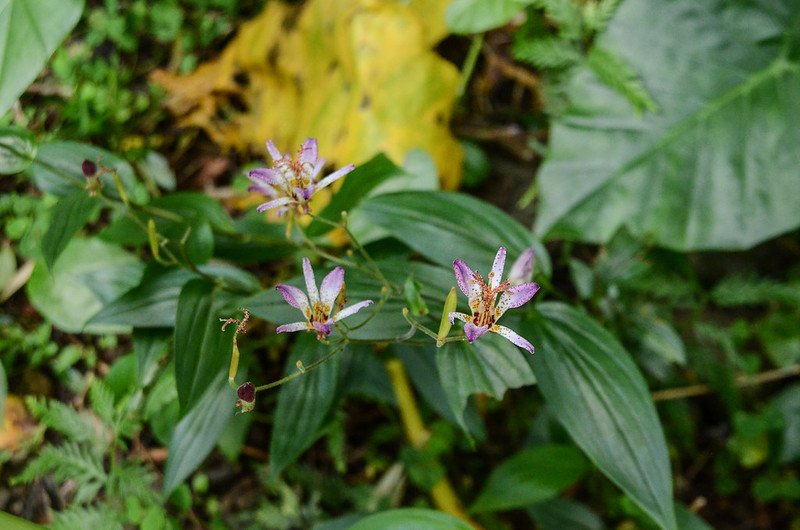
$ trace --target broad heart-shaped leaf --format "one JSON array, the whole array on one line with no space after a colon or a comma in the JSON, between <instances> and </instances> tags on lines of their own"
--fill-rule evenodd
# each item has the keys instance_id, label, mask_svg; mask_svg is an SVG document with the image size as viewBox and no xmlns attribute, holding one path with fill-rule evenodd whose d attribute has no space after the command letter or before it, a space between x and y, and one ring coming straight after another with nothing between
<instances>
[{"instance_id":1,"label":"broad heart-shaped leaf","mask_svg":"<svg viewBox=\"0 0 800 530\"><path fill-rule=\"evenodd\" d=\"M42 254L49 269L51 269L56 260L75 234L89 221L99 203L99 199L91 196L86 190L78 189L62 197L54 207L53 215L47 231L42 238Z\"/></svg>"},{"instance_id":2,"label":"broad heart-shaped leaf","mask_svg":"<svg viewBox=\"0 0 800 530\"><path fill-rule=\"evenodd\" d=\"M169 453L164 474L163 492L166 497L203 462L231 421L243 421L242 417L234 419L236 394L227 384L227 372L220 371L204 389L200 397L175 427L169 443Z\"/></svg>"},{"instance_id":3,"label":"broad heart-shaped leaf","mask_svg":"<svg viewBox=\"0 0 800 530\"><path fill-rule=\"evenodd\" d=\"M537 349L536 355L531 358L538 385L556 417L587 456L664 530L676 530L672 493L672 478L664 435L645 381L628 354L610 333L582 312L561 303L539 303L533 316L524 320L520 326L521 333L535 342Z\"/></svg>"},{"instance_id":4,"label":"broad heart-shaped leaf","mask_svg":"<svg viewBox=\"0 0 800 530\"><path fill-rule=\"evenodd\" d=\"M471 526L463 521L445 513L428 509L412 508L403 508L378 513L364 518L348 529L351 530L471 530Z\"/></svg>"},{"instance_id":5,"label":"broad heart-shaped leaf","mask_svg":"<svg viewBox=\"0 0 800 530\"><path fill-rule=\"evenodd\" d=\"M477 393L487 393L500 401L508 388L517 388L535 383L535 378L524 356L529 354L496 334L488 333L471 345L465 342L450 343L436 350L435 357L440 379L449 404L459 423L466 430L463 418L464 408L470 395Z\"/></svg>"},{"instance_id":6,"label":"broad heart-shaped leaf","mask_svg":"<svg viewBox=\"0 0 800 530\"><path fill-rule=\"evenodd\" d=\"M336 354L333 358L280 387L270 447L270 473L274 476L298 458L318 437L320 428L332 407L337 396L337 383L339 375L340 354ZM326 355L331 347L318 342L313 334L304 333L299 335L285 366L284 375L296 373L298 369L296 363L301 360L306 367Z\"/></svg>"},{"instance_id":7,"label":"broad heart-shaped leaf","mask_svg":"<svg viewBox=\"0 0 800 530\"><path fill-rule=\"evenodd\" d=\"M46 62L58 45L68 34L78 22L84 6L84 0L0 0L0 80L0 117L5 113L44 67Z\"/></svg>"},{"instance_id":8,"label":"broad heart-shaped leaf","mask_svg":"<svg viewBox=\"0 0 800 530\"><path fill-rule=\"evenodd\" d=\"M796 146L800 144L800 102L794 95L800 92L800 51L798 47L800 2L720 2L713 0L641 0L624 2L596 45L615 53L638 72L660 108L661 113L640 115L616 92L604 86L585 67L574 77L569 94L573 107L552 126L549 157L539 172L540 208L535 228L539 235L605 242L624 224L635 236L672 248L686 250L747 248L800 225Z\"/></svg>"},{"instance_id":9,"label":"broad heart-shaped leaf","mask_svg":"<svg viewBox=\"0 0 800 530\"><path fill-rule=\"evenodd\" d=\"M463 194L434 191L418 191L387 194L369 198L358 208L365 217L411 248L437 264L450 268L455 258L462 259L485 274L489 271L498 248L505 245L508 252L507 270L526 248L533 246L536 256L536 270L548 277L552 271L549 256L543 246L534 240L529 231L518 222L497 208L483 201Z\"/></svg>"},{"instance_id":10,"label":"broad heart-shaped leaf","mask_svg":"<svg viewBox=\"0 0 800 530\"><path fill-rule=\"evenodd\" d=\"M23 171L31 164L35 157L37 149L35 139L31 133L25 129L17 127L0 127L0 175L5 175L14 174Z\"/></svg>"},{"instance_id":11,"label":"broad heart-shaped leaf","mask_svg":"<svg viewBox=\"0 0 800 530\"><path fill-rule=\"evenodd\" d=\"M67 245L58 261L49 272L41 263L36 266L26 287L29 298L40 313L57 327L66 332L103 333L129 331L130 324L91 322L91 317L105 305L138 283L144 267L137 258L115 245L96 239L75 238Z\"/></svg>"},{"instance_id":12,"label":"broad heart-shaped leaf","mask_svg":"<svg viewBox=\"0 0 800 530\"><path fill-rule=\"evenodd\" d=\"M472 513L479 513L521 508L553 498L584 475L589 469L588 462L576 448L570 446L550 445L543 445L524 450L506 460L494 468L480 494L470 509Z\"/></svg>"},{"instance_id":13,"label":"broad heart-shaped leaf","mask_svg":"<svg viewBox=\"0 0 800 530\"><path fill-rule=\"evenodd\" d=\"M229 326L225 332L221 331L218 312L224 300L221 291L203 279L195 279L186 284L181 291L177 307L175 330L174 350L175 374L179 400L182 412L188 411L200 397L219 372L223 372L228 365L232 346L233 327Z\"/></svg>"}]
</instances>

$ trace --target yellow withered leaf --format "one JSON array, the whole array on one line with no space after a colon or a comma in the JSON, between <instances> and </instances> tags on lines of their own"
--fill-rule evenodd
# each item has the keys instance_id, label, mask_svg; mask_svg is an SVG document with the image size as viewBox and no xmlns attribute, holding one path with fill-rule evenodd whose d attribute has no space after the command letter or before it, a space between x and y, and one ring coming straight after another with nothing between
<instances>
[{"instance_id":1,"label":"yellow withered leaf","mask_svg":"<svg viewBox=\"0 0 800 530\"><path fill-rule=\"evenodd\" d=\"M193 74L182 77L159 71L153 74L154 81L167 89L167 107L179 118L181 125L202 127L214 141L226 148L263 152L264 141L271 138L282 152L294 152L308 136L318 138L321 153L337 166L365 161L381 151L400 164L409 150L420 147L434 157L444 188L455 188L461 179L463 152L448 127L456 96L458 72L455 66L439 57L432 49L446 34L444 10L449 0L310 0L299 8L271 0L259 16L244 25L218 59L201 65Z\"/></svg>"}]
</instances>

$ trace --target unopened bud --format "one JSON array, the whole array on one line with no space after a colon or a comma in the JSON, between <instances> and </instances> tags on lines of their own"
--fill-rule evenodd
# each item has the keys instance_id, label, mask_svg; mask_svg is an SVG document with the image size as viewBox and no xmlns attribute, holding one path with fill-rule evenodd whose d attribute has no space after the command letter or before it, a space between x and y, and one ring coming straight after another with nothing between
<instances>
[{"instance_id":1,"label":"unopened bud","mask_svg":"<svg viewBox=\"0 0 800 530\"><path fill-rule=\"evenodd\" d=\"M299 372L304 374L306 371L305 367L301 359L296 362L296 366Z\"/></svg>"},{"instance_id":2,"label":"unopened bud","mask_svg":"<svg viewBox=\"0 0 800 530\"><path fill-rule=\"evenodd\" d=\"M448 335L452 325L449 316L450 313L455 311L457 306L457 293L455 288L453 286L446 298L443 309L436 343L437 347L441 347L444 343L444 341Z\"/></svg>"},{"instance_id":3,"label":"unopened bud","mask_svg":"<svg viewBox=\"0 0 800 530\"><path fill-rule=\"evenodd\" d=\"M256 390L254 385L248 381L240 386L237 390L238 399L235 406L240 409L240 413L246 413L251 411L254 409L255 403Z\"/></svg>"},{"instance_id":4,"label":"unopened bud","mask_svg":"<svg viewBox=\"0 0 800 530\"><path fill-rule=\"evenodd\" d=\"M92 177L96 175L98 170L96 163L87 159L83 161L81 166L84 176L88 178Z\"/></svg>"}]
</instances>

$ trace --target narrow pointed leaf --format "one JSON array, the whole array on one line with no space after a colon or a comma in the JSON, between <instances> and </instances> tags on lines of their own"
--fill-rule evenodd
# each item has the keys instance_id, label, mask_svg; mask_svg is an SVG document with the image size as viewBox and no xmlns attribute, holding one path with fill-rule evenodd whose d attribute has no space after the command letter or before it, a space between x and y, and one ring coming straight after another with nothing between
<instances>
[{"instance_id":1,"label":"narrow pointed leaf","mask_svg":"<svg viewBox=\"0 0 800 530\"><path fill-rule=\"evenodd\" d=\"M48 268L52 269L53 265L58 257L73 237L91 218L99 202L97 198L90 196L88 192L82 189L78 189L60 198L54 207L50 225L42 240L42 253Z\"/></svg>"}]
</instances>

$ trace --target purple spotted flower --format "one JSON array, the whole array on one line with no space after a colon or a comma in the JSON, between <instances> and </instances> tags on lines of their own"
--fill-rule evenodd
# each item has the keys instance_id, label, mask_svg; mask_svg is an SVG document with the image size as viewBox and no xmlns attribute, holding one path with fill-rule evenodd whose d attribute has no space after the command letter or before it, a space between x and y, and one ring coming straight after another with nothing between
<instances>
[{"instance_id":1,"label":"purple spotted flower","mask_svg":"<svg viewBox=\"0 0 800 530\"><path fill-rule=\"evenodd\" d=\"M318 177L327 160L319 158L317 140L309 137L303 144L297 154L296 158L292 158L289 153L282 155L271 140L266 143L266 147L273 160L272 167L252 169L247 175L253 183L248 190L261 192L272 200L257 206L257 211L261 212L279 207L279 214L283 214L288 210L293 209L300 213L309 213L308 203L314 193L324 188L353 170L355 166L350 164L319 180Z\"/></svg>"},{"instance_id":2,"label":"purple spotted flower","mask_svg":"<svg viewBox=\"0 0 800 530\"><path fill-rule=\"evenodd\" d=\"M280 284L275 287L290 305L302 311L307 321L291 323L278 326L276 332L292 332L304 330L311 331L316 331L318 340L330 334L332 324L355 313L372 304L373 300L366 300L345 308L337 307L337 300L344 287L344 271L341 267L337 267L324 278L318 291L314 273L308 258L303 258L303 271L308 295L298 288L284 284Z\"/></svg>"},{"instance_id":3,"label":"purple spotted flower","mask_svg":"<svg viewBox=\"0 0 800 530\"><path fill-rule=\"evenodd\" d=\"M531 278L533 254L529 248L512 267L512 276L509 280L501 282L506 256L506 249L500 246L486 282L478 272L470 269L462 259L454 259L454 271L459 288L468 298L472 315L456 312L449 313L450 323L457 319L465 322L464 329L468 341L472 342L484 335L487 331L497 333L516 345L533 353L535 348L525 339L509 328L495 324L508 309L519 307L529 301L540 288L536 283L518 283L512 286L512 281L524 281Z\"/></svg>"}]
</instances>

